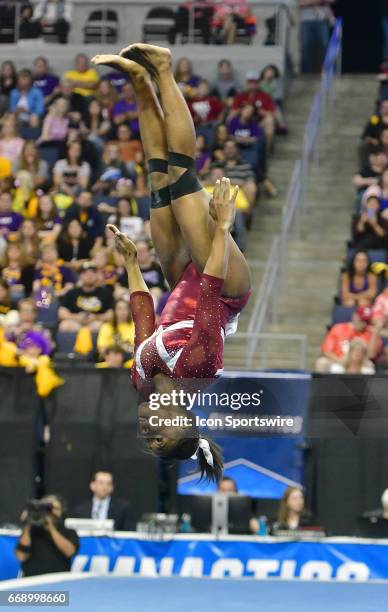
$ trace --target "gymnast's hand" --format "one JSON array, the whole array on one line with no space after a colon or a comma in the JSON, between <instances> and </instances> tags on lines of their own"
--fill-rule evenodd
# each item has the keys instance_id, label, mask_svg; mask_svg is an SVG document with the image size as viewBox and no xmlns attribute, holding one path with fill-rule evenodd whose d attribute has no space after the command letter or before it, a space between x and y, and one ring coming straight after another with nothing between
<instances>
[{"instance_id":1,"label":"gymnast's hand","mask_svg":"<svg viewBox=\"0 0 388 612\"><path fill-rule=\"evenodd\" d=\"M135 244L126 236L113 224L108 224L107 227L115 236L115 246L117 250L125 259L128 264L137 260L137 250Z\"/></svg>"},{"instance_id":2,"label":"gymnast's hand","mask_svg":"<svg viewBox=\"0 0 388 612\"><path fill-rule=\"evenodd\" d=\"M230 192L230 179L223 177L221 181L217 180L213 194L211 206L212 210L212 214L217 226L226 231L229 231L232 227L234 223L235 213L235 203L239 188L236 186L231 197Z\"/></svg>"}]
</instances>

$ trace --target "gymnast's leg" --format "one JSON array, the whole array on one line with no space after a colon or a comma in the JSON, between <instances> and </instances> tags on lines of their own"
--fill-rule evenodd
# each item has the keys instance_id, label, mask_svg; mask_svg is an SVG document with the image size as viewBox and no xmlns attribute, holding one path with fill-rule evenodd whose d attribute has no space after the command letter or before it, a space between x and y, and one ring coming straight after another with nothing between
<instances>
[{"instance_id":1,"label":"gymnast's leg","mask_svg":"<svg viewBox=\"0 0 388 612\"><path fill-rule=\"evenodd\" d=\"M149 170L152 194L150 217L152 239L166 278L170 286L174 288L191 259L172 209L169 187L167 142L166 138L163 113L153 88L151 80L146 70L136 63L116 55L100 55L93 59L94 63L109 65L129 74L135 91L138 108L140 130L142 143Z\"/></svg>"},{"instance_id":2,"label":"gymnast's leg","mask_svg":"<svg viewBox=\"0 0 388 612\"><path fill-rule=\"evenodd\" d=\"M207 191L203 189L196 176L194 166L195 142L195 131L189 110L172 73L170 52L164 48L141 44L135 44L122 51L121 55L132 59L146 67L158 85L164 114L164 123L167 137L170 189L174 213L180 227L185 243L198 270L202 272L209 256L214 230L214 223L209 214L209 203L210 197ZM229 265L223 291L224 295L234 297L242 295L250 289L250 277L247 262L230 235L230 250Z\"/></svg>"}]
</instances>

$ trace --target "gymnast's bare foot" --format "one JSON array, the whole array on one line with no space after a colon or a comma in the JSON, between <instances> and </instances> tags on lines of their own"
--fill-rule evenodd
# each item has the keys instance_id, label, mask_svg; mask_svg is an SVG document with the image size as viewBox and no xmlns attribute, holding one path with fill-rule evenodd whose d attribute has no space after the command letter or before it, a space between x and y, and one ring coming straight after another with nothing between
<instances>
[{"instance_id":1,"label":"gymnast's bare foot","mask_svg":"<svg viewBox=\"0 0 388 612\"><path fill-rule=\"evenodd\" d=\"M139 64L129 59L124 58L119 55L109 54L103 55L97 55L92 58L91 62L96 65L105 65L113 68L122 72L128 73L132 80L140 81L148 78L147 71Z\"/></svg>"},{"instance_id":2,"label":"gymnast's bare foot","mask_svg":"<svg viewBox=\"0 0 388 612\"><path fill-rule=\"evenodd\" d=\"M163 70L169 70L171 67L171 53L169 49L163 47L141 43L135 43L125 48L120 51L120 56L134 61L146 68L153 78L156 79Z\"/></svg>"}]
</instances>

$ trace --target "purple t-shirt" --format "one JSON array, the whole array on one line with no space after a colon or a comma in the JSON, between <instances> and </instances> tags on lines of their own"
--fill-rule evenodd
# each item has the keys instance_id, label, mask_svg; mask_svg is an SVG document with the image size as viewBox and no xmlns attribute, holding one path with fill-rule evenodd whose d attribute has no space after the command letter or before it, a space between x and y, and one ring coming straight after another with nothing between
<instances>
[{"instance_id":1,"label":"purple t-shirt","mask_svg":"<svg viewBox=\"0 0 388 612\"><path fill-rule=\"evenodd\" d=\"M137 106L136 102L131 102L129 103L124 100L119 100L114 106L112 110L112 117L114 118L119 115L123 114L130 111L137 111ZM129 121L129 126L134 136L139 135L139 121L136 119Z\"/></svg>"},{"instance_id":2,"label":"purple t-shirt","mask_svg":"<svg viewBox=\"0 0 388 612\"><path fill-rule=\"evenodd\" d=\"M4 212L0 214L0 235L7 236L11 232L16 232L19 228L23 221L23 216L17 213L13 212Z\"/></svg>"},{"instance_id":3,"label":"purple t-shirt","mask_svg":"<svg viewBox=\"0 0 388 612\"><path fill-rule=\"evenodd\" d=\"M195 159L196 172L200 172L201 171L210 157L211 157L210 152L206 151L202 151Z\"/></svg>"},{"instance_id":4,"label":"purple t-shirt","mask_svg":"<svg viewBox=\"0 0 388 612\"><path fill-rule=\"evenodd\" d=\"M42 75L38 77L34 77L34 85L41 90L44 97L49 96L59 84L59 80L57 76L50 74L45 74L47 75Z\"/></svg>"},{"instance_id":5,"label":"purple t-shirt","mask_svg":"<svg viewBox=\"0 0 388 612\"><path fill-rule=\"evenodd\" d=\"M237 137L255 137L260 138L264 136L264 132L261 126L255 121L247 123L242 123L240 117L236 116L237 117L232 118L228 124L229 133Z\"/></svg>"},{"instance_id":6,"label":"purple t-shirt","mask_svg":"<svg viewBox=\"0 0 388 612\"><path fill-rule=\"evenodd\" d=\"M34 280L41 280L47 286L54 286L59 289L64 287L68 283L72 283L74 280L73 275L71 270L65 266L57 265L55 273L51 273L45 268L44 264L38 264L35 270L34 276Z\"/></svg>"},{"instance_id":7,"label":"purple t-shirt","mask_svg":"<svg viewBox=\"0 0 388 612\"><path fill-rule=\"evenodd\" d=\"M63 224L63 220L61 217L57 216L53 219L50 219L44 220L41 227L41 231L45 231L49 232L53 230L54 226L58 224L61 225Z\"/></svg>"},{"instance_id":8,"label":"purple t-shirt","mask_svg":"<svg viewBox=\"0 0 388 612\"><path fill-rule=\"evenodd\" d=\"M122 90L122 89L125 84L129 82L129 79L123 74L119 72L113 71L112 71L102 77L102 80L108 80L115 88L120 94Z\"/></svg>"}]
</instances>

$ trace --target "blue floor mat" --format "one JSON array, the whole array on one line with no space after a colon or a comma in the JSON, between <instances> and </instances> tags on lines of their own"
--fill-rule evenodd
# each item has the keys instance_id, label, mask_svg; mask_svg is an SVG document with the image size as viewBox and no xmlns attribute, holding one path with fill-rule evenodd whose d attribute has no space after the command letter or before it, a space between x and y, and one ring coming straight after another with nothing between
<instances>
[{"instance_id":1,"label":"blue floor mat","mask_svg":"<svg viewBox=\"0 0 388 612\"><path fill-rule=\"evenodd\" d=\"M31 587L25 587L29 590L70 590L70 606L62 609L74 612L235 612L382 612L388 609L388 584L382 583L317 582L272 580L260 581L249 579L234 580L229 579L163 578L135 578L104 576L99 577L94 576L79 580L63 580L48 584L37 584ZM34 609L57 611L62 608L50 606L34 606ZM25 612L27 607L11 606L14 612Z\"/></svg>"}]
</instances>

